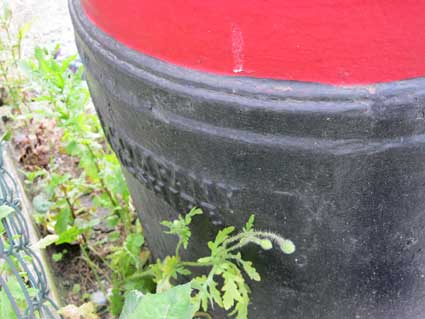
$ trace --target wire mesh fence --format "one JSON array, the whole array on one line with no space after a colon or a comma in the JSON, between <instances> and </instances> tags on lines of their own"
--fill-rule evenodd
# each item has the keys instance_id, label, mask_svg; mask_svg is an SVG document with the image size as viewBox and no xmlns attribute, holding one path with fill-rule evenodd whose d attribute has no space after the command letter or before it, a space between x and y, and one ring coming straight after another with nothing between
<instances>
[{"instance_id":1,"label":"wire mesh fence","mask_svg":"<svg viewBox=\"0 0 425 319\"><path fill-rule=\"evenodd\" d=\"M17 182L4 166L3 153L3 145L0 145L0 258L0 319L43 319L60 318L56 312L57 307L50 297L48 283L45 271L40 259L31 247L29 232L29 226L22 212L20 198L18 192Z\"/></svg>"}]
</instances>

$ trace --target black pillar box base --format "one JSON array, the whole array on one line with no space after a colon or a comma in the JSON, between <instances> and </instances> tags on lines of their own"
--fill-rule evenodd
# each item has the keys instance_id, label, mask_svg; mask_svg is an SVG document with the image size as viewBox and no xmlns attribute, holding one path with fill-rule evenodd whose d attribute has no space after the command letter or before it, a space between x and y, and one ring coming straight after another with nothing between
<instances>
[{"instance_id":1,"label":"black pillar box base","mask_svg":"<svg viewBox=\"0 0 425 319\"><path fill-rule=\"evenodd\" d=\"M93 99L109 141L121 160L151 248L157 257L172 253L176 239L164 234L159 221L176 217L177 212L186 212L192 205L203 208L205 215L195 220L190 256L194 257L204 253L207 242L218 229L226 225L242 226L252 212L256 215L258 228L275 231L293 240L297 247L296 254L286 256L276 251L249 252L264 280L252 284L253 292L249 318L320 319L424 319L425 312L425 78L368 86L338 87L318 84L211 75L171 65L128 49L94 27L83 14L79 0L71 0L70 5L76 31L77 43L87 69L87 76ZM223 314L216 314L214 318L224 318Z\"/></svg>"}]
</instances>

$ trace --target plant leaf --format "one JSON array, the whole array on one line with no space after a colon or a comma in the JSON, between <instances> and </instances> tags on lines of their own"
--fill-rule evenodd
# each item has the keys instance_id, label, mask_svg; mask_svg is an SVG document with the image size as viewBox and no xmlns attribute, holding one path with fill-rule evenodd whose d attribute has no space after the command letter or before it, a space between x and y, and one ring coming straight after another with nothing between
<instances>
[{"instance_id":1,"label":"plant leaf","mask_svg":"<svg viewBox=\"0 0 425 319\"><path fill-rule=\"evenodd\" d=\"M16 319L17 319L17 316L13 307L5 291L4 290L0 290L0 314L1 318Z\"/></svg>"},{"instance_id":2,"label":"plant leaf","mask_svg":"<svg viewBox=\"0 0 425 319\"><path fill-rule=\"evenodd\" d=\"M255 219L255 215L251 215L249 219L244 228L244 232L245 230L246 232L252 230L253 228L254 223Z\"/></svg>"},{"instance_id":3,"label":"plant leaf","mask_svg":"<svg viewBox=\"0 0 425 319\"><path fill-rule=\"evenodd\" d=\"M12 135L12 131L11 130L7 130L2 136L0 139L0 143L1 142L9 141L10 140Z\"/></svg>"},{"instance_id":4,"label":"plant leaf","mask_svg":"<svg viewBox=\"0 0 425 319\"><path fill-rule=\"evenodd\" d=\"M85 231L80 229L79 229L75 226L73 226L71 227L59 235L59 237L56 242L57 246L58 245L65 243L70 243L70 244L77 240L80 234L81 234Z\"/></svg>"},{"instance_id":5,"label":"plant leaf","mask_svg":"<svg viewBox=\"0 0 425 319\"><path fill-rule=\"evenodd\" d=\"M7 217L8 216L12 213L14 212L14 208L7 205L3 205L1 206L0 207L0 220Z\"/></svg>"},{"instance_id":6,"label":"plant leaf","mask_svg":"<svg viewBox=\"0 0 425 319\"><path fill-rule=\"evenodd\" d=\"M218 246L219 245L224 242L235 229L235 227L231 226L230 226L223 229L218 232L216 238L214 242L214 244Z\"/></svg>"},{"instance_id":7,"label":"plant leaf","mask_svg":"<svg viewBox=\"0 0 425 319\"><path fill-rule=\"evenodd\" d=\"M55 234L50 234L52 235L47 235L47 236L41 239L35 244L33 246L34 249L44 249L54 243L59 239L59 236Z\"/></svg>"},{"instance_id":8,"label":"plant leaf","mask_svg":"<svg viewBox=\"0 0 425 319\"><path fill-rule=\"evenodd\" d=\"M138 292L132 292L128 294L124 306L120 319L193 319L194 308L191 302L191 283L174 287L162 293L156 294L150 294L144 295Z\"/></svg>"},{"instance_id":9,"label":"plant leaf","mask_svg":"<svg viewBox=\"0 0 425 319\"><path fill-rule=\"evenodd\" d=\"M78 307L72 304L60 309L58 312L61 315L66 319L82 319L80 318L89 319L97 319L99 318L97 314L96 313L96 307L91 303L86 303Z\"/></svg>"}]
</instances>

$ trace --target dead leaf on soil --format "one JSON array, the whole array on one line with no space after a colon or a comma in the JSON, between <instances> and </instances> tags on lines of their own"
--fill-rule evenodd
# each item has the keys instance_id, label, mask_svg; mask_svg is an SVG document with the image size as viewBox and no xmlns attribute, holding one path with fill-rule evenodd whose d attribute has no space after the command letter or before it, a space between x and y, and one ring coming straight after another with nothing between
<instances>
[{"instance_id":1,"label":"dead leaf on soil","mask_svg":"<svg viewBox=\"0 0 425 319\"><path fill-rule=\"evenodd\" d=\"M46 120L38 122L31 120L30 123L30 127L26 129L20 134L15 134L14 140L18 154L18 160L27 170L32 171L42 168L47 168L51 160L51 156L57 152L56 148L58 147L62 133L59 128L57 128L55 120Z\"/></svg>"},{"instance_id":2,"label":"dead leaf on soil","mask_svg":"<svg viewBox=\"0 0 425 319\"><path fill-rule=\"evenodd\" d=\"M69 305L60 309L58 312L61 315L66 319L99 319L99 317L96 313L96 308L94 304L90 302L84 304L79 307L78 307L74 305Z\"/></svg>"}]
</instances>

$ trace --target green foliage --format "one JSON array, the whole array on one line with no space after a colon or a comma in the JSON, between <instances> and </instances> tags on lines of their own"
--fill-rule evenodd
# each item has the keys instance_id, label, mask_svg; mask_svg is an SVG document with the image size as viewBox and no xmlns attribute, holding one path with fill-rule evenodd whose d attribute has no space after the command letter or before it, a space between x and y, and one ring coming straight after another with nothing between
<instances>
[{"instance_id":1,"label":"green foliage","mask_svg":"<svg viewBox=\"0 0 425 319\"><path fill-rule=\"evenodd\" d=\"M1 135L0 142L6 142L10 140L11 138L12 133L11 130L7 130L2 136Z\"/></svg>"},{"instance_id":2,"label":"green foliage","mask_svg":"<svg viewBox=\"0 0 425 319\"><path fill-rule=\"evenodd\" d=\"M27 310L28 304L25 292L27 293L29 298L35 297L38 291L28 285L28 275L21 263L14 255L9 255L9 262L4 259L0 259L0 276L5 282L4 286L0 285L0 318L18 319L17 312L22 314ZM15 213L15 208L3 204L0 208L0 241L2 245L2 249L6 250L10 248L10 239L5 231L4 219ZM39 314L35 314L37 319ZM26 258L31 258L30 256L26 256ZM13 304L11 301L12 298Z\"/></svg>"},{"instance_id":3,"label":"green foliage","mask_svg":"<svg viewBox=\"0 0 425 319\"><path fill-rule=\"evenodd\" d=\"M250 300L250 289L247 282L246 277L254 281L260 281L261 279L252 262L244 259L240 251L244 247L249 244L255 244L266 250L272 249L275 242L283 253L290 254L296 250L293 242L273 233L254 230L254 216L250 217L242 232L236 233L234 227L230 226L219 231L214 240L208 243L210 255L193 262L181 260L179 250L187 248L191 234L189 226L194 216L202 214L201 209L192 209L184 218L180 214L176 220L161 222L168 229L166 233L178 236L177 250L175 256L169 256L152 264L137 276L152 276L156 286L156 295L150 295L144 296L136 292L132 292L127 296L123 314L120 318L161 318L160 313L142 312L147 309L155 310L155 304L165 294L169 292L181 294L179 298L190 298L193 311L191 317L187 312L189 308L185 308L186 311L172 318L180 319L191 318L196 314L200 315L200 309L204 317L208 310L216 305L228 311L229 315L238 319L247 319ZM174 284L182 280L182 276L190 276L192 267L198 267L210 269L206 274L194 277L189 283L183 286ZM175 288L186 287L184 292ZM143 309L136 305L143 304ZM154 314L158 317L150 317Z\"/></svg>"},{"instance_id":4,"label":"green foliage","mask_svg":"<svg viewBox=\"0 0 425 319\"><path fill-rule=\"evenodd\" d=\"M129 293L126 299L124 308L120 318L121 319L191 319L194 314L194 307L191 301L191 283L171 288L164 292L156 294L151 294L143 295L142 293L135 291Z\"/></svg>"},{"instance_id":5,"label":"green foliage","mask_svg":"<svg viewBox=\"0 0 425 319\"><path fill-rule=\"evenodd\" d=\"M23 313L27 307L27 301L24 293L16 277L10 276L6 281L6 286L13 298L19 311ZM2 287L0 290L0 318L15 319L19 319L15 310L13 306L5 289ZM30 297L35 297L37 290L33 288L26 287L25 289L27 290Z\"/></svg>"},{"instance_id":6,"label":"green foliage","mask_svg":"<svg viewBox=\"0 0 425 319\"><path fill-rule=\"evenodd\" d=\"M41 177L45 177L47 173L44 169L39 169L41 170L29 171L25 171L21 172L25 175L25 180L26 184L32 185L35 184L36 180Z\"/></svg>"},{"instance_id":7,"label":"green foliage","mask_svg":"<svg viewBox=\"0 0 425 319\"><path fill-rule=\"evenodd\" d=\"M22 42L29 29L29 24L25 24L19 28L16 33L12 32L11 27L13 16L11 9L4 0L1 6L0 21L0 99L5 104L10 106L14 110L19 112L23 103L26 103L26 97L23 90L25 81L19 71L18 66L21 58L22 48Z\"/></svg>"},{"instance_id":8,"label":"green foliage","mask_svg":"<svg viewBox=\"0 0 425 319\"><path fill-rule=\"evenodd\" d=\"M60 262L66 254L68 251L65 249L60 252L52 254L52 260L55 262Z\"/></svg>"},{"instance_id":9,"label":"green foliage","mask_svg":"<svg viewBox=\"0 0 425 319\"><path fill-rule=\"evenodd\" d=\"M31 60L25 63L27 72L35 81L40 91L38 100L48 102L48 106L38 111L45 117L55 118L59 127L63 129L62 142L64 146L63 150L70 156L77 158L82 173L78 176L72 176L52 173L46 181L46 190L50 201L56 202L57 223L56 232L66 231L66 226L72 227L73 215L83 208L78 200L88 193L93 194L93 200L98 208L109 209L113 215L120 217L127 233L133 228L131 224L133 218L130 206L130 195L118 160L107 144L98 119L92 108L88 106L89 94L86 84L82 78L83 67L79 68L77 72L72 72L68 67L75 59L75 55L61 61L55 60L56 52L50 53L46 49L36 48L35 53L35 61Z\"/></svg>"},{"instance_id":10,"label":"green foliage","mask_svg":"<svg viewBox=\"0 0 425 319\"><path fill-rule=\"evenodd\" d=\"M109 257L110 261L110 266L113 271L113 285L110 309L113 315L118 315L121 313L124 302L124 295L128 292L135 289L145 292L153 291L154 286L152 280L146 276L138 277L138 273L142 272L150 256L149 250L142 249L144 242L144 238L139 228L136 233L127 235L127 236L123 245L115 248Z\"/></svg>"},{"instance_id":11,"label":"green foliage","mask_svg":"<svg viewBox=\"0 0 425 319\"><path fill-rule=\"evenodd\" d=\"M61 131L60 142L60 151L68 158L73 159L79 166L67 171L53 159L48 168L25 173L29 184L37 183L39 191L33 199L33 203L38 213L36 218L40 225L52 235L41 244L67 244L80 245L83 258L91 268L96 278L103 274L90 256L98 257L95 245L90 240L93 229L100 221L97 215L99 210L110 212L103 222L117 230L110 233L108 242L112 242L109 255L101 259L112 272L110 279L113 286L110 302L111 311L115 314L121 313L125 293L130 289L151 289L153 283L145 278L131 281L127 279L143 268L149 257L148 251L142 249L144 241L140 225L134 222L136 218L131 202L130 194L118 160L106 142L99 120L94 111L87 86L82 76L84 70L82 66L75 72L69 68L75 61L75 55L61 60L57 58L59 46L52 53L40 47L35 49L34 58L21 63L27 76L32 79L33 90L37 93L35 99L39 105L30 115L42 120L52 119ZM57 254L54 259L59 261L63 255Z\"/></svg>"},{"instance_id":12,"label":"green foliage","mask_svg":"<svg viewBox=\"0 0 425 319\"><path fill-rule=\"evenodd\" d=\"M34 60L30 60L22 63L22 67L38 86L36 89L41 89L37 100L47 102L55 108L45 111L47 116L51 110L50 115L55 115L57 118L66 122L71 120L74 125L78 125L78 116L72 113L72 111L79 111L86 106L90 99L90 95L82 78L83 68L81 67L74 73L69 67L75 60L77 56L71 56L61 61L55 58L59 50L59 45L53 52L49 53L47 49L41 48L36 48L34 54Z\"/></svg>"},{"instance_id":13,"label":"green foliage","mask_svg":"<svg viewBox=\"0 0 425 319\"><path fill-rule=\"evenodd\" d=\"M183 218L180 214L177 219L171 222L169 221L163 221L161 224L168 228L167 234L173 234L179 236L179 244L182 244L184 249L187 249L188 244L191 236L191 232L189 226L194 216L202 214L202 211L198 208L194 208L188 213ZM178 244L176 252L176 255L178 255L180 246Z\"/></svg>"},{"instance_id":14,"label":"green foliage","mask_svg":"<svg viewBox=\"0 0 425 319\"><path fill-rule=\"evenodd\" d=\"M144 240L140 224L135 222L136 216L131 204L130 194L117 158L108 145L98 118L90 101L90 94L83 76L84 70L82 66L75 70L75 55L61 59L58 46L51 52L43 48L36 48L31 59L22 62L21 51L22 41L29 26L25 25L15 34L11 32L12 11L5 5L0 20L0 105L6 103L12 108L13 130L17 127L30 132L34 123L54 123L57 136L52 136L52 141L43 141L42 148L47 146L50 163L24 172L27 185L33 195L33 204L36 210L35 218L46 236L37 243L38 248L45 248L50 245L72 244L80 246L81 257L91 269L100 289L107 295L104 282L109 286L113 285L113 293L110 302L112 313L120 314L125 293L133 288L150 292L154 289L152 281L148 278L139 278L129 279L142 270L149 257L149 251L143 248ZM98 243L92 237L95 228L100 222L102 217L102 227L115 227L103 243ZM51 257L59 263L65 254L63 250ZM10 140L12 129L3 135L1 141ZM106 246L101 255L97 252L101 245ZM5 209L2 214L5 218L9 212ZM4 230L0 222L0 233Z\"/></svg>"}]
</instances>

